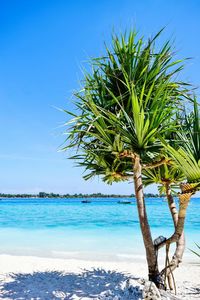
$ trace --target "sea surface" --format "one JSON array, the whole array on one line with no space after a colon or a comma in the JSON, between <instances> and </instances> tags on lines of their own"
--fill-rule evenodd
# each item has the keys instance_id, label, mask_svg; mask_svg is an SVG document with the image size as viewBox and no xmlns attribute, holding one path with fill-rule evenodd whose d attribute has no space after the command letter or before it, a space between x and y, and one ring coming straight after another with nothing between
<instances>
[{"instance_id":1,"label":"sea surface","mask_svg":"<svg viewBox=\"0 0 200 300\"><path fill-rule=\"evenodd\" d=\"M140 229L135 199L125 199L133 202L129 205L119 204L118 201L123 199L112 198L106 199L90 199L91 203L81 203L82 199L43 199L2 199L0 202L0 254L23 255L31 255L44 257L71 258L102 260L121 260L132 259L136 257L139 259L144 257L144 249ZM153 238L155 238L161 235L168 237L174 232L173 224L166 200L159 198L149 198L147 201L147 207ZM186 234L187 246L185 255L187 259L197 258L190 252L189 248L195 249L195 242L200 244L200 199L192 198L188 208L186 224Z\"/></svg>"}]
</instances>

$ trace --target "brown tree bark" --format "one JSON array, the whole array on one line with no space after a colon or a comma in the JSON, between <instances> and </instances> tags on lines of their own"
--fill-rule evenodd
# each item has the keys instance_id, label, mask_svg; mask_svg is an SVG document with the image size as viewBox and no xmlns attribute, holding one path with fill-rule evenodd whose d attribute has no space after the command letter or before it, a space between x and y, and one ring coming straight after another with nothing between
<instances>
[{"instance_id":1,"label":"brown tree bark","mask_svg":"<svg viewBox=\"0 0 200 300\"><path fill-rule=\"evenodd\" d=\"M157 249L159 249L164 246L167 245L169 246L171 244L178 241L183 232L187 208L191 197L195 192L195 189L193 188L193 184L187 184L183 183L185 184L181 184L181 190L182 192L178 195L179 197L179 205L178 220L176 226L175 231L171 237L164 241L160 243L157 247Z\"/></svg>"},{"instance_id":2,"label":"brown tree bark","mask_svg":"<svg viewBox=\"0 0 200 300\"><path fill-rule=\"evenodd\" d=\"M158 244L157 250L165 245L166 245L166 249L170 250L169 249L169 247L171 243L178 242L181 237L183 233L185 220L187 208L191 197L195 192L195 185L193 184L184 183L180 185L181 191L179 195L179 206L178 219L176 225L174 234L168 239L159 245ZM160 274L162 276L166 275L170 273L172 274L173 268L171 268L171 264L169 261L169 264L164 268ZM177 256L180 256L182 250L183 249L179 248L179 253L178 251ZM177 268L176 267L176 263L178 262L174 261L176 262L172 262L173 267ZM170 277L168 282L171 282ZM174 207L173 210L174 212Z\"/></svg>"},{"instance_id":3,"label":"brown tree bark","mask_svg":"<svg viewBox=\"0 0 200 300\"><path fill-rule=\"evenodd\" d=\"M184 230L181 235L176 244L176 248L174 254L166 271L165 269L160 273L165 273L165 271L167 272L166 274L168 278L168 281L170 289L173 289L172 278L172 274L171 274L179 265L182 261L183 254L185 249L185 241ZM168 200L168 204L171 214L174 223L174 227L176 228L178 221L178 211L177 211L175 202L171 193L171 187L169 182L168 181L165 185L167 200Z\"/></svg>"},{"instance_id":4,"label":"brown tree bark","mask_svg":"<svg viewBox=\"0 0 200 300\"><path fill-rule=\"evenodd\" d=\"M182 234L183 233L185 220L187 207L189 203L190 199L192 195L192 193L182 192L183 193L179 194L179 207L178 220L177 222L175 231L173 235L167 240L167 244L170 244L174 242L177 242L180 238Z\"/></svg>"},{"instance_id":5,"label":"brown tree bark","mask_svg":"<svg viewBox=\"0 0 200 300\"><path fill-rule=\"evenodd\" d=\"M137 205L138 211L141 230L145 248L146 252L146 256L148 267L149 276L149 280L154 282L158 287L161 287L161 285L158 267L156 250L155 250L153 242L149 224L145 205L143 188L142 177L142 168L139 155L138 157L137 155L134 160L134 177L135 193L137 201Z\"/></svg>"}]
</instances>

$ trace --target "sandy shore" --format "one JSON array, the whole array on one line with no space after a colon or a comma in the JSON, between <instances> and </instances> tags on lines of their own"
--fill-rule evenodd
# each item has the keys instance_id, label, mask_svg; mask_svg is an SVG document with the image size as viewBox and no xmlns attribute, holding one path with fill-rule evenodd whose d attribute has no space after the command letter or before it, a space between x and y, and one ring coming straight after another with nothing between
<instances>
[{"instance_id":1,"label":"sandy shore","mask_svg":"<svg viewBox=\"0 0 200 300\"><path fill-rule=\"evenodd\" d=\"M129 277L136 279L141 278L145 278L147 274L146 266L144 261L126 262L84 260L72 259L67 259L45 258L29 256L20 256L0 255L0 276L1 280L0 291L0 299L40 300L47 299L72 299L76 300L81 299L105 299L100 297L108 291L116 290L116 285L119 288L121 282L125 281ZM181 299L200 299L200 265L196 264L183 263L180 268L176 271L175 275L177 283L178 294ZM116 299L111 295L107 299ZM124 296L120 299L129 299ZM129 298L132 299L140 299L138 298Z\"/></svg>"}]
</instances>

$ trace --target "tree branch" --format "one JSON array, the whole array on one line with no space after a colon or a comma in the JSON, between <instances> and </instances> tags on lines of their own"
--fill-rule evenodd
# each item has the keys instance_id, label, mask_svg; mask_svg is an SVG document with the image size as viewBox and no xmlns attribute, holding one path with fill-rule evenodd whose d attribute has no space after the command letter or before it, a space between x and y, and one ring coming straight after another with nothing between
<instances>
[{"instance_id":1,"label":"tree branch","mask_svg":"<svg viewBox=\"0 0 200 300\"><path fill-rule=\"evenodd\" d=\"M135 160L135 159L137 156L135 153L129 150L125 150L119 154L119 157L122 158L130 158L134 160Z\"/></svg>"},{"instance_id":2,"label":"tree branch","mask_svg":"<svg viewBox=\"0 0 200 300\"><path fill-rule=\"evenodd\" d=\"M170 244L178 241L182 234L184 229L184 225L187 207L189 203L191 196L195 193L194 188L191 192L192 188L190 184L181 184L182 193L179 194L179 202L180 202L179 206L179 210L178 219L175 229L175 231L172 236L164 241L157 245L156 244L156 249L158 250L162 247L166 245L170 245Z\"/></svg>"},{"instance_id":3,"label":"tree branch","mask_svg":"<svg viewBox=\"0 0 200 300\"><path fill-rule=\"evenodd\" d=\"M162 158L161 159L161 160L150 164L146 164L142 165L142 168L145 169L152 169L156 167L160 166L164 164L170 164L171 162L171 160L164 157Z\"/></svg>"}]
</instances>

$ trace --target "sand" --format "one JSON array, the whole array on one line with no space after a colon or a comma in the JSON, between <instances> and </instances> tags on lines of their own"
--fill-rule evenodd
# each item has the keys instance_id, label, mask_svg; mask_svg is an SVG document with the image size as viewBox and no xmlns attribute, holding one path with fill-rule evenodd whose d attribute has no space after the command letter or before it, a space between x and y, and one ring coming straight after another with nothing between
<instances>
[{"instance_id":1,"label":"sand","mask_svg":"<svg viewBox=\"0 0 200 300\"><path fill-rule=\"evenodd\" d=\"M145 278L147 274L145 261L137 261L133 262L125 261L108 261L69 259L48 258L28 256L22 256L0 255L0 299L34 300L69 299L69 300L110 299L141 299L135 291L140 290L142 281L138 278ZM177 285L179 299L200 299L200 265L196 263L184 263L177 270L175 274ZM132 278L132 282L134 289L132 296L128 295L124 292L124 284L128 278ZM117 298L116 294L121 296L121 298Z\"/></svg>"}]
</instances>

